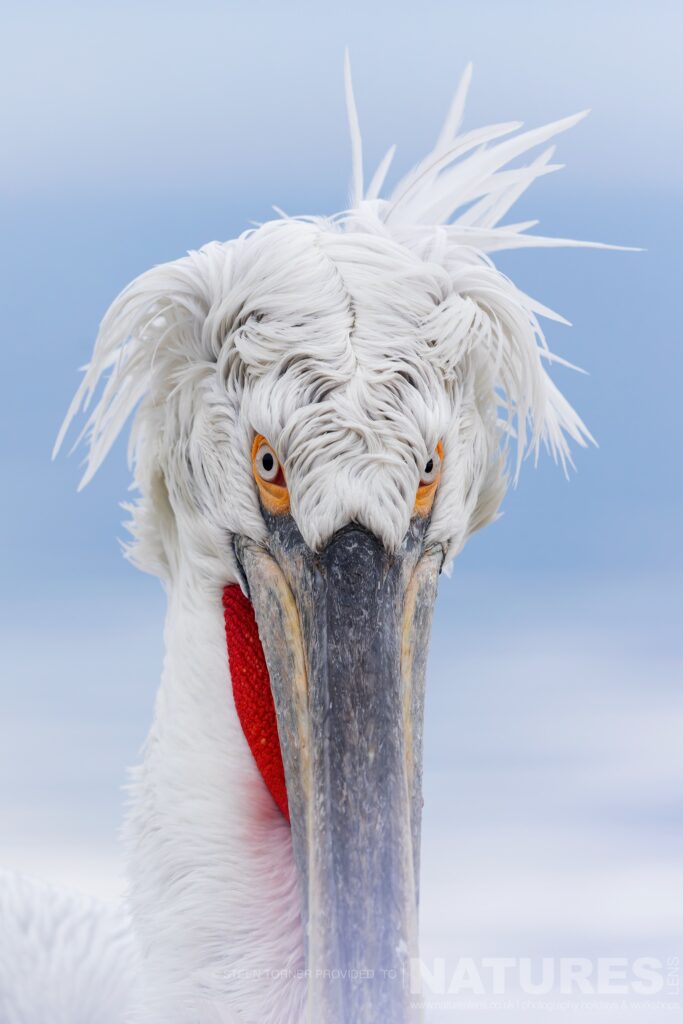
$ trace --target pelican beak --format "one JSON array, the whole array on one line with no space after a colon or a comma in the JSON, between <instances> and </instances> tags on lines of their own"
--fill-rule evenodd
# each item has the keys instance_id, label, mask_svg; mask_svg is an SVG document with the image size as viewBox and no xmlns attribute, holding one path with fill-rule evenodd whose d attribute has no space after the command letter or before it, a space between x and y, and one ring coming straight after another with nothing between
<instances>
[{"instance_id":1,"label":"pelican beak","mask_svg":"<svg viewBox=\"0 0 683 1024\"><path fill-rule=\"evenodd\" d=\"M410 958L417 956L417 906L422 795L421 778L424 678L433 604L443 557L441 546L425 548L426 519L415 518L398 553L389 553L375 536L354 524L341 530L320 553L308 549L291 515L265 515L270 537L265 546L241 538L235 546L248 583L269 671L285 770L295 860L299 876L308 974L308 1020L320 1024L414 1024L421 1019L408 983Z\"/></svg>"}]
</instances>

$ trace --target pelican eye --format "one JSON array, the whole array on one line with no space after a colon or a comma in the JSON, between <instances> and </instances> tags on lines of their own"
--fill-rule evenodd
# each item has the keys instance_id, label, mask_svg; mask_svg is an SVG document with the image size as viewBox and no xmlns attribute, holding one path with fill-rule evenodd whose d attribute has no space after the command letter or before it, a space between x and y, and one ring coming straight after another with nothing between
<instances>
[{"instance_id":1,"label":"pelican eye","mask_svg":"<svg viewBox=\"0 0 683 1024\"><path fill-rule=\"evenodd\" d=\"M286 481L281 463L274 449L263 435L256 435L252 447L252 465L253 475L258 488L261 501L266 510L274 514L283 514L289 510L289 495Z\"/></svg>"},{"instance_id":2,"label":"pelican eye","mask_svg":"<svg viewBox=\"0 0 683 1024\"><path fill-rule=\"evenodd\" d=\"M280 471L280 463L275 454L268 444L264 442L260 446L256 455L256 468L262 480L269 482L275 481Z\"/></svg>"},{"instance_id":3,"label":"pelican eye","mask_svg":"<svg viewBox=\"0 0 683 1024\"><path fill-rule=\"evenodd\" d=\"M439 442L424 466L416 496L414 513L423 516L428 514L431 510L440 478L443 458L443 444Z\"/></svg>"}]
</instances>

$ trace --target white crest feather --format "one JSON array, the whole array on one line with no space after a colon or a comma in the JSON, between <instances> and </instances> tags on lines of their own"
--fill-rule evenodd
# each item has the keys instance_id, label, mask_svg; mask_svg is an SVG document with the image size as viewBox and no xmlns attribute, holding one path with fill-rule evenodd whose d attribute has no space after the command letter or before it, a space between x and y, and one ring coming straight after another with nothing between
<instances>
[{"instance_id":1,"label":"white crest feather","mask_svg":"<svg viewBox=\"0 0 683 1024\"><path fill-rule=\"evenodd\" d=\"M351 207L356 206L364 195L363 172L362 141L357 110L353 90L349 53L347 48L345 52L344 65L345 89L346 101L352 152L352 178Z\"/></svg>"}]
</instances>

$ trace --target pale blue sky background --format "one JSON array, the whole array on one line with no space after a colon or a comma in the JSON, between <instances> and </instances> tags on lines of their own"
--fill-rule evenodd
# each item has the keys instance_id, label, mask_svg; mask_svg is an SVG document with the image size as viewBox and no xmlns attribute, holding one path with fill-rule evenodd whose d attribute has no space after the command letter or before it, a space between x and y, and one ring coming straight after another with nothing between
<instances>
[{"instance_id":1,"label":"pale blue sky background","mask_svg":"<svg viewBox=\"0 0 683 1024\"><path fill-rule=\"evenodd\" d=\"M122 444L86 492L76 496L80 457L48 462L53 439L107 304L135 274L213 239L231 237L278 205L293 213L331 212L345 205L349 165L342 82L342 47L350 46L368 170L392 142L398 143L396 174L410 167L431 144L465 63L476 64L466 125L518 118L530 126L591 106L591 117L558 141L566 171L539 182L518 208L520 219L539 216L543 232L643 246L645 254L568 251L509 254L500 263L522 286L573 320L573 329L549 325L550 346L591 372L586 378L560 370L557 377L599 440L600 449L577 453L578 472L568 483L548 460L524 473L501 521L473 540L442 589L435 629L427 729L425 866L425 939L437 949L585 951L681 949L683 834L681 814L681 502L679 393L683 366L680 321L682 6L673 2L432 2L423 3L28 3L5 5L0 41L0 292L4 363L0 409L3 483L1 633L0 860L103 892L117 888L119 861L113 838L121 813L120 785L145 733L159 670L163 605L159 587L123 563L117 547L127 475ZM624 1016L619 1021L669 1020L661 1008L654 1017Z\"/></svg>"}]
</instances>

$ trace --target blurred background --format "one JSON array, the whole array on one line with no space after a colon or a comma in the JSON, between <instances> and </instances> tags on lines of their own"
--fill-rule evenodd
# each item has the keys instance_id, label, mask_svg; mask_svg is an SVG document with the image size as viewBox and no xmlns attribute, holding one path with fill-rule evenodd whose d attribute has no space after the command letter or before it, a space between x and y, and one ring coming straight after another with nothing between
<instances>
[{"instance_id":1,"label":"blurred background","mask_svg":"<svg viewBox=\"0 0 683 1024\"><path fill-rule=\"evenodd\" d=\"M512 219L541 218L541 232L644 247L642 254L574 251L508 253L498 262L523 288L573 320L573 329L548 324L550 347L590 372L584 377L559 368L554 375L593 431L600 448L576 452L577 471L568 482L548 459L526 467L500 521L473 539L441 587L430 668L426 736L423 907L424 954L454 963L457 956L657 956L665 960L683 955L683 720L681 618L680 332L681 132L683 7L677 2L481 2L211 3L39 3L5 4L0 44L2 386L2 614L0 618L0 863L113 899L122 891L119 830L127 766L136 763L149 721L161 663L164 602L160 584L129 567L117 546L128 482L124 443L119 443L91 485L76 495L83 452L50 463L51 446L104 312L119 290L139 272L270 217L272 203L291 213L332 213L346 205L350 167L342 82L343 47L350 48L368 171L392 142L398 143L395 175L404 172L431 147L465 63L476 65L465 127L518 118L533 126L591 106L591 118L559 139L558 157L568 169L537 182ZM645 1007L471 1007L467 1020L661 1022L680 1019L660 995ZM457 1020L456 1010L433 1008L429 1020Z\"/></svg>"}]
</instances>

